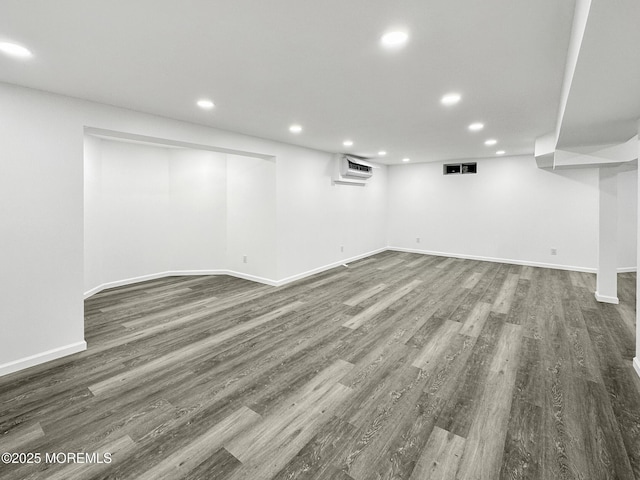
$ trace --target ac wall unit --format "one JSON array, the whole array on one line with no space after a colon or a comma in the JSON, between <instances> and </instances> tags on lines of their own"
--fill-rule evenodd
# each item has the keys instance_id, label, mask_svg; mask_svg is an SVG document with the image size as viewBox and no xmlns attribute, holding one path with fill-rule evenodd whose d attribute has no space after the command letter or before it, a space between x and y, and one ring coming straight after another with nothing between
<instances>
[{"instance_id":1,"label":"ac wall unit","mask_svg":"<svg viewBox=\"0 0 640 480\"><path fill-rule=\"evenodd\" d=\"M334 182L339 183L362 185L373 175L373 166L363 158L347 154L336 154L336 175L334 175Z\"/></svg>"}]
</instances>

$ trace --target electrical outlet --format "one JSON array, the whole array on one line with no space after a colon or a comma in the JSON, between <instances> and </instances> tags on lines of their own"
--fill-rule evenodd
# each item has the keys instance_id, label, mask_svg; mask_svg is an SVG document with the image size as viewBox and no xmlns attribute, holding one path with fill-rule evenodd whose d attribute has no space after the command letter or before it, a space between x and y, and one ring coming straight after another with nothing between
<instances>
[{"instance_id":1,"label":"electrical outlet","mask_svg":"<svg viewBox=\"0 0 640 480\"><path fill-rule=\"evenodd\" d=\"M244 255L243 258L243 263L245 263L246 265L247 261L247 255Z\"/></svg>"},{"instance_id":2,"label":"electrical outlet","mask_svg":"<svg viewBox=\"0 0 640 480\"><path fill-rule=\"evenodd\" d=\"M551 255L557 255L557 249L555 248L551 248L551 252L550 250Z\"/></svg>"},{"instance_id":3,"label":"electrical outlet","mask_svg":"<svg viewBox=\"0 0 640 480\"><path fill-rule=\"evenodd\" d=\"M340 251L343 252L344 252L344 245L341 245L340 247Z\"/></svg>"},{"instance_id":4,"label":"electrical outlet","mask_svg":"<svg viewBox=\"0 0 640 480\"><path fill-rule=\"evenodd\" d=\"M416 237L416 243L420 243L421 240L420 237Z\"/></svg>"}]
</instances>

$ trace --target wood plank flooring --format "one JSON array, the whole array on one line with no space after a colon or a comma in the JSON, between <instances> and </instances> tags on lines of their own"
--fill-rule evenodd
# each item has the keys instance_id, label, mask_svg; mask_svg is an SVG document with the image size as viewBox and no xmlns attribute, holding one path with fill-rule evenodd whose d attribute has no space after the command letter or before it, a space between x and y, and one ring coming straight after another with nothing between
<instances>
[{"instance_id":1,"label":"wood plank flooring","mask_svg":"<svg viewBox=\"0 0 640 480\"><path fill-rule=\"evenodd\" d=\"M600 304L593 299L595 277L590 274L394 252L385 252L277 289L230 277L172 277L104 291L85 301L87 351L52 363L0 378L0 452L41 453L44 461L34 464L0 464L0 479L327 479L350 480L391 479L640 479L640 381L630 365L635 352L635 274L619 274L621 305ZM110 462L44 462L45 453L109 453Z\"/></svg>"}]
</instances>

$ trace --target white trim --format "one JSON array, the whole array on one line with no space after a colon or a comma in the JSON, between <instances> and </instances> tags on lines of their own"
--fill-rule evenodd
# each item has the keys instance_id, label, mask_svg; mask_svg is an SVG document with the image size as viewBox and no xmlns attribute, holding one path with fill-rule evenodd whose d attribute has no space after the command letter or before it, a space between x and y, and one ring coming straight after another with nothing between
<instances>
[{"instance_id":1,"label":"white trim","mask_svg":"<svg viewBox=\"0 0 640 480\"><path fill-rule=\"evenodd\" d=\"M565 265L526 261L520 260L508 259L461 254L422 250L414 249L410 249L399 247L395 247L389 246L388 250L411 253L415 253L438 256L492 262L528 266L546 268L591 273L596 273L598 269L594 268L581 267Z\"/></svg>"},{"instance_id":2,"label":"white trim","mask_svg":"<svg viewBox=\"0 0 640 480\"><path fill-rule=\"evenodd\" d=\"M626 273L637 272L637 267L619 267L617 270L618 273Z\"/></svg>"},{"instance_id":3,"label":"white trim","mask_svg":"<svg viewBox=\"0 0 640 480\"><path fill-rule=\"evenodd\" d=\"M0 365L0 376L6 375L37 365L41 364L76 353L83 351L87 349L86 341L83 341L53 349L26 357Z\"/></svg>"},{"instance_id":4,"label":"white trim","mask_svg":"<svg viewBox=\"0 0 640 480\"><path fill-rule=\"evenodd\" d=\"M218 270L179 270L164 272L161 277L174 276L192 276L215 275L227 275L259 283L268 284L266 285L276 286L276 281L262 277L247 274L230 270L216 269Z\"/></svg>"},{"instance_id":5,"label":"white trim","mask_svg":"<svg viewBox=\"0 0 640 480\"><path fill-rule=\"evenodd\" d=\"M640 360L638 357L634 357L633 362L632 361L634 369L638 375L639 377L640 375Z\"/></svg>"},{"instance_id":6,"label":"white trim","mask_svg":"<svg viewBox=\"0 0 640 480\"><path fill-rule=\"evenodd\" d=\"M150 274L119 280L104 283L91 289L84 293L84 298L86 299L91 296L103 290L136 283L155 279L167 277L172 275L172 273L168 271L164 272L161 272Z\"/></svg>"},{"instance_id":7,"label":"white trim","mask_svg":"<svg viewBox=\"0 0 640 480\"><path fill-rule=\"evenodd\" d=\"M256 282L272 286L278 286L278 282L274 280L243 273L229 270L225 270L227 271L222 271L222 273L217 273L224 275L229 275L234 277Z\"/></svg>"},{"instance_id":8,"label":"white trim","mask_svg":"<svg viewBox=\"0 0 640 480\"><path fill-rule=\"evenodd\" d=\"M283 279L276 282L276 286L281 286L301 279L327 270L347 264L351 262L377 254L389 250L386 246L379 249L345 259L295 275Z\"/></svg>"},{"instance_id":9,"label":"white trim","mask_svg":"<svg viewBox=\"0 0 640 480\"><path fill-rule=\"evenodd\" d=\"M105 283L91 289L84 293L84 300L106 289L133 284L145 281L174 276L220 275L228 275L274 286L277 286L274 280L264 278L233 271L220 269L218 270L179 270L154 273Z\"/></svg>"},{"instance_id":10,"label":"white trim","mask_svg":"<svg viewBox=\"0 0 640 480\"><path fill-rule=\"evenodd\" d=\"M603 295L601 295L597 292L595 292L595 297L597 301L605 303L615 304L619 304L619 300L618 297L609 296Z\"/></svg>"},{"instance_id":11,"label":"white trim","mask_svg":"<svg viewBox=\"0 0 640 480\"><path fill-rule=\"evenodd\" d=\"M107 288L102 285L95 287L85 292L84 291L83 297L85 300L90 297L98 293L104 289Z\"/></svg>"},{"instance_id":12,"label":"white trim","mask_svg":"<svg viewBox=\"0 0 640 480\"><path fill-rule=\"evenodd\" d=\"M281 286L336 267L370 256L386 251L395 251L447 257L501 263L556 269L589 273L597 273L597 269L593 268L572 266L508 259L423 250L389 246L335 262L279 280L275 280L225 269L203 270L178 270L161 272L109 282L103 284L93 288L84 293L84 300L103 290L107 289L170 276L205 275L227 275L273 286ZM618 273L637 272L637 267L618 267Z\"/></svg>"},{"instance_id":13,"label":"white trim","mask_svg":"<svg viewBox=\"0 0 640 480\"><path fill-rule=\"evenodd\" d=\"M96 294L103 290L107 289L170 276L205 275L227 275L251 281L278 287L327 270L373 255L389 250L385 247L326 265L298 274L279 280L275 280L234 271L221 269L217 270L178 270L161 272L109 282L103 284L93 288L84 293L84 300Z\"/></svg>"}]
</instances>

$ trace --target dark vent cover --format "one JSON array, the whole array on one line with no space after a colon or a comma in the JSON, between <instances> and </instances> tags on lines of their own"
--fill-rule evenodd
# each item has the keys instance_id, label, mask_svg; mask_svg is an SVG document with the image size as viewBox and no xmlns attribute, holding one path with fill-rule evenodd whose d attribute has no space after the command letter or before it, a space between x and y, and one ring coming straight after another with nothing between
<instances>
[{"instance_id":1,"label":"dark vent cover","mask_svg":"<svg viewBox=\"0 0 640 480\"><path fill-rule=\"evenodd\" d=\"M443 164L443 175L460 174L477 174L477 165L476 161L471 163Z\"/></svg>"},{"instance_id":2,"label":"dark vent cover","mask_svg":"<svg viewBox=\"0 0 640 480\"><path fill-rule=\"evenodd\" d=\"M372 170L370 166L362 165L357 163L351 162L353 161L348 160L348 168L351 170L361 171L365 172L369 172Z\"/></svg>"}]
</instances>

